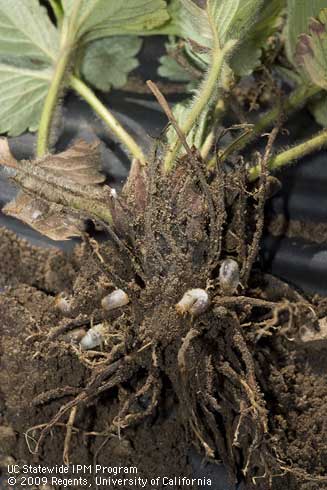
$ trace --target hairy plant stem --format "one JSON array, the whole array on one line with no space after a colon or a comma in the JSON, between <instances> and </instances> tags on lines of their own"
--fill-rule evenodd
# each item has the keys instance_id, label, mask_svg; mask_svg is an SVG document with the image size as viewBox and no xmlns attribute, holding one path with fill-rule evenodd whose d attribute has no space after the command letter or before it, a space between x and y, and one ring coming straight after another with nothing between
<instances>
[{"instance_id":1,"label":"hairy plant stem","mask_svg":"<svg viewBox=\"0 0 327 490\"><path fill-rule=\"evenodd\" d=\"M81 3L81 0L76 0L70 17L62 17L61 27L60 46L56 64L54 68L54 72L45 101L42 112L39 127L37 145L37 156L40 157L47 153L48 149L49 141L53 119L60 94L63 88L69 65L71 61L71 57L74 50L75 32L75 24ZM57 2L52 2L52 6L56 5L59 9ZM54 13L57 15L57 11Z\"/></svg>"},{"instance_id":2,"label":"hairy plant stem","mask_svg":"<svg viewBox=\"0 0 327 490\"><path fill-rule=\"evenodd\" d=\"M270 159L268 163L268 167L270 171L275 171L315 151L316 151L325 146L327 146L327 128L310 139L302 143L282 152ZM261 171L260 166L254 166L249 171L249 177L251 181L256 180L259 176Z\"/></svg>"},{"instance_id":3,"label":"hairy plant stem","mask_svg":"<svg viewBox=\"0 0 327 490\"><path fill-rule=\"evenodd\" d=\"M55 110L57 105L59 96L70 60L71 54L71 47L69 41L69 29L67 23L64 22L62 30L61 43L60 51L58 56L56 65L54 69L54 74L46 97L41 116L39 127L37 143L37 156L40 157L47 153L48 149L50 133Z\"/></svg>"},{"instance_id":4,"label":"hairy plant stem","mask_svg":"<svg viewBox=\"0 0 327 490\"><path fill-rule=\"evenodd\" d=\"M251 131L245 132L243 136L237 138L221 152L219 157L222 162L226 160L231 154L244 148L263 132L268 128L272 126L275 121L280 117L280 106L276 105L273 109L264 114L257 123L253 127ZM302 108L309 99L320 92L320 88L316 86L306 87L301 86L292 92L290 96L283 103L282 108L286 117L290 116L293 112ZM208 164L209 168L214 168L216 157L210 159Z\"/></svg>"},{"instance_id":5,"label":"hairy plant stem","mask_svg":"<svg viewBox=\"0 0 327 490\"><path fill-rule=\"evenodd\" d=\"M215 137L217 128L226 110L226 106L225 102L221 97L218 101L215 107L213 115L213 121L212 126L213 126L211 130L207 136L200 150L201 157L202 157L204 161L207 157L212 147L215 142Z\"/></svg>"},{"instance_id":6,"label":"hairy plant stem","mask_svg":"<svg viewBox=\"0 0 327 490\"><path fill-rule=\"evenodd\" d=\"M109 127L116 136L128 149L135 159L139 160L141 164L145 165L146 159L141 149L137 144L134 139L130 136L113 115L97 97L93 91L81 80L75 76L70 76L70 85L79 95L83 97L99 116Z\"/></svg>"},{"instance_id":7,"label":"hairy plant stem","mask_svg":"<svg viewBox=\"0 0 327 490\"><path fill-rule=\"evenodd\" d=\"M53 75L43 108L40 121L37 145L37 156L40 157L47 153L48 149L52 123L59 96L66 82L83 97L110 128L117 137L128 149L134 157L139 160L142 165L146 163L145 157L141 149L134 140L124 129L111 113L101 102L90 88L79 79L72 75L69 77L67 72L70 65L76 39L76 28L75 24L81 3L81 0L77 0L74 5L70 18L62 17L62 12L58 3L54 0L52 0L51 5L57 18L58 22L62 21L61 26L61 34L60 49Z\"/></svg>"},{"instance_id":8,"label":"hairy plant stem","mask_svg":"<svg viewBox=\"0 0 327 490\"><path fill-rule=\"evenodd\" d=\"M217 90L218 82L225 58L227 54L236 43L233 41L228 42L223 49L221 48L217 34L215 34L215 41L211 56L211 64L207 76L199 90L199 93L196 97L194 102L189 111L187 119L180 128L183 134L187 137L192 128L207 104L209 104L216 89ZM164 171L169 172L172 168L175 160L180 150L182 144L179 138L177 136L175 141L176 142L169 147L166 153L164 163Z\"/></svg>"}]
</instances>

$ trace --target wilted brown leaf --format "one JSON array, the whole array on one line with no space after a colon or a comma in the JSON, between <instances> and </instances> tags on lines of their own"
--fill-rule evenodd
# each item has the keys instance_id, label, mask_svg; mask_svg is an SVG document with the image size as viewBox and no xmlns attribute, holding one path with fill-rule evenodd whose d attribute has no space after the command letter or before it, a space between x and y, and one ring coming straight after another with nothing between
<instances>
[{"instance_id":1,"label":"wilted brown leaf","mask_svg":"<svg viewBox=\"0 0 327 490\"><path fill-rule=\"evenodd\" d=\"M35 163L48 170L53 174L81 185L92 185L104 182L105 178L105 175L101 173L101 157L99 149L99 143L97 142L90 144L82 140L78 140L69 148L61 153L48 155L41 159L35 161Z\"/></svg>"},{"instance_id":2,"label":"wilted brown leaf","mask_svg":"<svg viewBox=\"0 0 327 490\"><path fill-rule=\"evenodd\" d=\"M53 240L66 240L72 237L80 236L85 227L84 220L57 202L49 202L42 198L20 191L15 198L2 209L6 215L12 216L24 222L39 232ZM69 184L77 189L85 186L85 190L96 188L98 184L105 180L105 176L100 173L100 156L98 143L89 144L83 141L77 141L67 150L55 155L49 155L30 163L47 171L47 174L62 180L63 186ZM6 139L0 138L0 164L15 169L18 174L29 162L19 162L13 157Z\"/></svg>"},{"instance_id":3,"label":"wilted brown leaf","mask_svg":"<svg viewBox=\"0 0 327 490\"><path fill-rule=\"evenodd\" d=\"M16 218L27 224L40 233L53 240L67 240L81 235L81 231L85 228L83 220L70 214L61 206L53 203L49 204L45 200L38 198L34 198L23 192L19 192L15 199L14 199L3 208L3 213Z\"/></svg>"}]
</instances>

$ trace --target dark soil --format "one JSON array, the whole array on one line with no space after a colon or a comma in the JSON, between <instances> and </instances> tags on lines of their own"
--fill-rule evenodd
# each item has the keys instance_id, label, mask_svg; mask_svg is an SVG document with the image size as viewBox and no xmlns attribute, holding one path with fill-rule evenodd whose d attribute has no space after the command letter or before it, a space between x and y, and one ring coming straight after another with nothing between
<instances>
[{"instance_id":1,"label":"dark soil","mask_svg":"<svg viewBox=\"0 0 327 490\"><path fill-rule=\"evenodd\" d=\"M111 239L100 244L88 238L68 257L57 251L44 251L31 247L3 229L1 233L1 276L6 288L0 299L0 463L4 470L8 462L54 464L69 463L136 466L143 477L194 475L188 455L193 446L207 462L224 461L232 484L245 478L247 488L313 490L327 488L327 415L326 301L305 298L282 282L261 272L256 261L262 229L267 179L264 171L258 187L247 184L243 167L225 176L219 167L214 175L208 176L195 152L180 163L178 170L168 177L160 177L159 160L153 163L148 174L135 164L121 197L111 204L114 221L113 229L103 225ZM209 308L198 316L182 315L174 307L187 290L194 288L207 289L210 300ZM240 266L240 284L235 292L222 289L218 279L219 267L226 258L233 258ZM107 323L103 346L92 351L81 351L76 341L91 325ZM115 288L121 288L129 295L130 304L106 313L101 307L101 299ZM55 305L58 292L73 298L68 317L63 316ZM186 488L176 483L171 488Z\"/></svg>"}]
</instances>

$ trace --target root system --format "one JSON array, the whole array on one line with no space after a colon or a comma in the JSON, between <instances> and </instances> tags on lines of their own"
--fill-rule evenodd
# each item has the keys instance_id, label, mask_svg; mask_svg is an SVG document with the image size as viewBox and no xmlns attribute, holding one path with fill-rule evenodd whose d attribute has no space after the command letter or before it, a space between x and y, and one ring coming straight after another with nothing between
<instances>
[{"instance_id":1,"label":"root system","mask_svg":"<svg viewBox=\"0 0 327 490\"><path fill-rule=\"evenodd\" d=\"M101 243L87 237L69 258L58 252L45 253L17 240L10 232L2 230L1 248L2 260L1 270L7 287L0 297L0 356L0 458L2 466L14 461L91 464L136 465L143 476L193 474L189 456L193 446L207 463L224 462L232 485L245 479L247 489L282 488L308 490L327 488L326 431L326 399L327 389L324 323L326 304L306 298L278 280L261 272L257 262L268 178L267 166L273 135L261 160L262 176L257 187L247 181L243 162L227 173L218 163L215 171L208 173L196 150L191 149L172 174L161 174L161 161L157 154L147 169L135 163L122 193L114 202L112 227L99 223L107 231L109 239ZM187 290L201 288L209 294L209 307L199 315L181 314L175 307ZM240 280L235 292L228 295L219 282L219 270L226 258L235 261L240 269ZM93 350L81 350L79 341L86 331L101 322L105 327L102 344ZM118 288L123 289L131 301L121 308L106 311L100 306L103 297ZM56 296L60 293L72 299L68 318L56 306Z\"/></svg>"}]
</instances>

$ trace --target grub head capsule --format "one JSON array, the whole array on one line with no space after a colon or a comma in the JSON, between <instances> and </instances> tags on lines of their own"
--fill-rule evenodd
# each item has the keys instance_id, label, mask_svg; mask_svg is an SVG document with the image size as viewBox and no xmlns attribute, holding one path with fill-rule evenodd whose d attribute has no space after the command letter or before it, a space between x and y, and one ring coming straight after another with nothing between
<instances>
[{"instance_id":1,"label":"grub head capsule","mask_svg":"<svg viewBox=\"0 0 327 490\"><path fill-rule=\"evenodd\" d=\"M102 308L108 311L127 305L129 302L129 298L127 294L122 290L121 289L117 289L103 298L101 302Z\"/></svg>"},{"instance_id":2,"label":"grub head capsule","mask_svg":"<svg viewBox=\"0 0 327 490\"><path fill-rule=\"evenodd\" d=\"M61 294L57 295L54 301L54 305L56 309L60 311L62 315L66 316L70 316L72 312L73 298L63 293L59 293Z\"/></svg>"},{"instance_id":3,"label":"grub head capsule","mask_svg":"<svg viewBox=\"0 0 327 490\"><path fill-rule=\"evenodd\" d=\"M181 300L176 304L176 309L179 314L184 315L188 313L194 316L200 315L202 313L207 309L210 303L208 293L203 289L198 288L196 289L191 289L186 292L183 296Z\"/></svg>"},{"instance_id":4,"label":"grub head capsule","mask_svg":"<svg viewBox=\"0 0 327 490\"><path fill-rule=\"evenodd\" d=\"M236 290L239 284L240 278L239 264L235 260L231 259L225 259L222 263L220 267L219 274L219 281L220 287L223 293L228 294L233 294Z\"/></svg>"}]
</instances>

